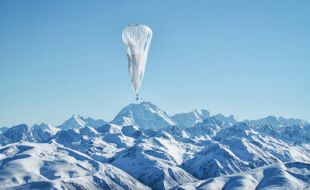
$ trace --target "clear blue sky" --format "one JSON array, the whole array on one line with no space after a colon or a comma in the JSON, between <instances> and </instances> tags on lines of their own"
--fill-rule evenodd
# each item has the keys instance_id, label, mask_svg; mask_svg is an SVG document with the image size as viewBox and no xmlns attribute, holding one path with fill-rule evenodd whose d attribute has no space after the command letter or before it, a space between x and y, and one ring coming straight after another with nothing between
<instances>
[{"instance_id":1,"label":"clear blue sky","mask_svg":"<svg viewBox=\"0 0 310 190\"><path fill-rule=\"evenodd\" d=\"M303 118L310 122L310 1L306 0L292 1L277 0L237 1L209 1L205 0L189 1L170 0L164 1L146 1L138 0L124 1L34 0L0 0L0 126L10 126L15 124L45 122L57 125L74 113L111 120L121 108L134 101L135 96L129 81L126 54L121 38L121 32L126 25L132 23L148 24L154 32L144 79L140 92L144 100L151 101L171 114L203 107L214 113L233 114L238 119L253 119L269 115Z\"/></svg>"}]
</instances>

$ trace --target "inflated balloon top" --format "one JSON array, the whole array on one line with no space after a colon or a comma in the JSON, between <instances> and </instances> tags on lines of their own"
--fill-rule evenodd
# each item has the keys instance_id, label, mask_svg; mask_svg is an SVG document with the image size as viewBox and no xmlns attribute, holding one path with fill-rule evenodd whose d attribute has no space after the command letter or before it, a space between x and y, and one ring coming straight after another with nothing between
<instances>
[{"instance_id":1,"label":"inflated balloon top","mask_svg":"<svg viewBox=\"0 0 310 190\"><path fill-rule=\"evenodd\" d=\"M125 44L128 58L128 67L131 83L136 94L136 100L138 100L138 97L139 89L141 85L144 74L149 48L151 42L152 36L152 30L147 26L145 25L136 24L132 25L129 25L123 30L122 37L124 44Z\"/></svg>"}]
</instances>

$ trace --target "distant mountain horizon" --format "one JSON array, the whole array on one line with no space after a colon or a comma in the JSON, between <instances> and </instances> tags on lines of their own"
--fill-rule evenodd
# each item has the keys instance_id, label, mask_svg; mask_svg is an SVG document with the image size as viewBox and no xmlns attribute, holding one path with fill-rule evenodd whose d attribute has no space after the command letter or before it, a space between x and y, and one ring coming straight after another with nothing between
<instances>
[{"instance_id":1,"label":"distant mountain horizon","mask_svg":"<svg viewBox=\"0 0 310 190\"><path fill-rule=\"evenodd\" d=\"M154 107L162 112L165 116L169 120L168 123L178 125L176 124L181 122L177 120L181 116L186 116L190 117L188 122L192 122L187 126L183 126L185 125L179 126L183 128L189 127L194 125L197 120L201 122L208 117L217 116L234 118L234 115L225 116L219 113L217 114L211 114L210 110L202 109L198 109L198 108L188 112L184 112L176 113L172 115L168 115L165 111L158 107L154 104L148 101L144 101L137 103L131 103L124 107L109 123L113 123L117 122L117 116L120 116L121 112L124 112L124 109L130 109L134 107L138 108L144 105L148 105ZM250 119L238 120L238 122L247 122L259 124L274 124L278 123L278 125L281 123L302 124L307 125L310 123L306 120L298 118L288 118L281 116L266 115L268 116L256 119ZM85 119L92 123L91 125L98 125L108 123L108 121L102 118L96 119L89 116L85 117L79 114L72 114L68 119L61 124L54 126L60 128L65 128L65 122L76 122L76 127L85 125ZM0 133L9 128L13 126L0 126ZM36 123L32 126L38 125L40 123ZM204 115L199 116L199 112ZM16 124L16 125L25 124L25 123ZM42 122L46 125L47 123Z\"/></svg>"}]
</instances>

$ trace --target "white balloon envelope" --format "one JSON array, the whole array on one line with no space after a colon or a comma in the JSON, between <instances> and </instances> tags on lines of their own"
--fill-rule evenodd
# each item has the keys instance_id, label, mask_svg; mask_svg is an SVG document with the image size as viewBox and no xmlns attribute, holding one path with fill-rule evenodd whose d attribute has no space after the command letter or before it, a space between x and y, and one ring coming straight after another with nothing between
<instances>
[{"instance_id":1,"label":"white balloon envelope","mask_svg":"<svg viewBox=\"0 0 310 190\"><path fill-rule=\"evenodd\" d=\"M129 25L123 30L122 37L124 43L126 47L127 54L128 60L128 69L131 82L133 88L136 94L136 100L138 100L138 95L139 91L142 81L144 75L145 67L147 60L148 53L152 37L152 30L147 26L145 25L135 24L133 25Z\"/></svg>"}]
</instances>

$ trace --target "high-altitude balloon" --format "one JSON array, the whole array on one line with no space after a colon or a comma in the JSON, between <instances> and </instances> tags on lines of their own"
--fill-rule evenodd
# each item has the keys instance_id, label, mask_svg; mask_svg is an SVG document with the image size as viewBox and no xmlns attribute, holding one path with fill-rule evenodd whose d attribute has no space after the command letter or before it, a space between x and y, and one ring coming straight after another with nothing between
<instances>
[{"instance_id":1,"label":"high-altitude balloon","mask_svg":"<svg viewBox=\"0 0 310 190\"><path fill-rule=\"evenodd\" d=\"M152 33L151 29L147 26L145 25L136 24L132 25L129 25L123 30L122 37L124 43L126 47L127 54L128 60L128 67L131 83L136 94L136 100L138 100L138 97L139 89L141 85L144 74L149 48L151 41L152 37Z\"/></svg>"}]
</instances>

